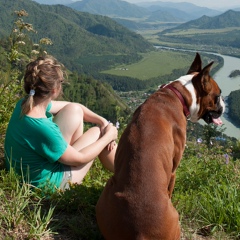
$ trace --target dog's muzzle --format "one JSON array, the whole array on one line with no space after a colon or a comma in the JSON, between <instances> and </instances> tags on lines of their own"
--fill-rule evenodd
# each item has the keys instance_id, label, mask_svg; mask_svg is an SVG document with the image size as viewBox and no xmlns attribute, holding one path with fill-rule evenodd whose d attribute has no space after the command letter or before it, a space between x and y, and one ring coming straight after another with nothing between
<instances>
[{"instance_id":1,"label":"dog's muzzle","mask_svg":"<svg viewBox=\"0 0 240 240\"><path fill-rule=\"evenodd\" d=\"M217 110L219 111L210 111L205 113L202 118L207 124L214 123L216 125L222 125L222 119L221 121L220 117L223 113L223 107L221 107Z\"/></svg>"}]
</instances>

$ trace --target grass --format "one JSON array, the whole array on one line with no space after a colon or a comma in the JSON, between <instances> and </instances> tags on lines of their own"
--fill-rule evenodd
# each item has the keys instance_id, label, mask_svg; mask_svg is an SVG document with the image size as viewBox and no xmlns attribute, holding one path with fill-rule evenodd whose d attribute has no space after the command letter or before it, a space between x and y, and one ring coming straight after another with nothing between
<instances>
[{"instance_id":1,"label":"grass","mask_svg":"<svg viewBox=\"0 0 240 240\"><path fill-rule=\"evenodd\" d=\"M20 184L20 178L12 172L0 171L0 236L4 239L16 239L67 240L102 240L101 232L99 232L95 216L95 206L102 190L104 186L111 174L102 168L104 167L97 160L87 175L82 185L72 185L70 190L53 194L47 198L43 196L42 192L33 190L28 183ZM221 240L232 239L239 239L240 235L240 225L239 220L240 212L240 197L239 193L240 171L240 162L231 158L229 164L225 164L224 153L233 151L227 146L222 146L214 145L210 149L203 144L197 145L193 142L189 142L177 173L177 179L173 197L173 202L175 206L180 214L181 225L183 233L182 239L204 239L217 239ZM5 124L0 126L0 132L4 132ZM4 154L0 149L0 158ZM239 152L239 147L233 150ZM8 106L9 100L4 105ZM1 135L3 140L5 135ZM2 95L3 99L7 98ZM8 110L5 114L9 114Z\"/></svg>"},{"instance_id":2,"label":"grass","mask_svg":"<svg viewBox=\"0 0 240 240\"><path fill-rule=\"evenodd\" d=\"M202 34L209 33L213 34L222 33L226 33L230 32L234 30L240 30L240 27L227 27L229 28L217 29L196 29L198 28L187 29L181 30L183 29L177 29L172 32L168 33L165 34L168 36L175 35L179 36L180 35L189 35ZM151 39L158 38L158 33L163 32L161 31L165 29L148 29L144 30L141 30L137 32L142 35L145 39L149 40Z\"/></svg>"},{"instance_id":3,"label":"grass","mask_svg":"<svg viewBox=\"0 0 240 240\"><path fill-rule=\"evenodd\" d=\"M26 184L20 184L20 177L16 175L13 171L6 173L3 169L0 174L1 183L0 186L0 231L2 239L32 239L43 238L48 236L54 232L48 227L52 219L52 215L55 207L50 207L46 210L45 206L43 204L42 198L38 196L35 192L33 192L30 185L25 183Z\"/></svg>"},{"instance_id":4,"label":"grass","mask_svg":"<svg viewBox=\"0 0 240 240\"><path fill-rule=\"evenodd\" d=\"M226 33L230 32L234 30L240 30L240 27L228 27L230 28L218 29L197 29L195 28L191 29L187 29L181 30L177 29L173 32L169 33L166 33L166 36L173 36L177 35L178 36L182 35L186 36L189 35L204 34L209 34Z\"/></svg>"},{"instance_id":5,"label":"grass","mask_svg":"<svg viewBox=\"0 0 240 240\"><path fill-rule=\"evenodd\" d=\"M55 239L74 240L80 239L101 240L103 239L97 225L95 217L95 205L106 182L112 174L105 170L97 159L85 179L82 185L72 185L70 189L63 192L58 192L47 197L49 198L44 197L40 191L32 191L32 188L26 183L20 185L20 178L12 171L6 173L3 169L0 173L0 235L7 239ZM228 147L216 145L210 148L203 144L200 145L193 142L188 142L185 153L177 172L177 179L173 196L173 202L175 206L180 214L182 230L182 239L204 239L227 239L238 239L240 235L240 160L233 160L230 156L230 161L226 164L224 153L230 150L226 148Z\"/></svg>"},{"instance_id":6,"label":"grass","mask_svg":"<svg viewBox=\"0 0 240 240\"><path fill-rule=\"evenodd\" d=\"M72 185L70 190L64 192L60 192L50 195L46 199L40 191L33 190L28 183L21 184L20 177L15 175L13 171L7 172L4 170L0 171L0 236L4 239L17 239L66 240L102 240L101 232L99 232L95 216L95 206L104 186L111 174L105 170L103 168L99 161L95 161L94 165L84 180L82 185ZM201 239L203 235L207 236L203 239L237 239L240 235L239 211L240 207L239 185L240 179L240 167L239 160L230 159L230 163L225 165L224 156L225 151L230 151L228 146L223 147L215 146L209 150L204 144L200 145L189 142L184 155L184 157L177 172L177 180L174 195L173 202L180 214L183 234L182 239ZM0 126L0 132L4 132L5 124ZM0 158L4 154L0 149ZM3 104L8 106L9 101ZM5 135L1 135L3 140ZM8 110L5 114L9 114ZM239 151L239 148L234 150Z\"/></svg>"},{"instance_id":7,"label":"grass","mask_svg":"<svg viewBox=\"0 0 240 240\"><path fill-rule=\"evenodd\" d=\"M107 71L102 72L105 73L120 76L126 76L142 80L146 80L152 78L164 75L171 74L174 69L180 69L188 67L191 62L193 57L181 52L172 52L164 50L160 50L158 51L154 51L143 54L143 59L139 62L133 64L116 66L115 68Z\"/></svg>"},{"instance_id":8,"label":"grass","mask_svg":"<svg viewBox=\"0 0 240 240\"><path fill-rule=\"evenodd\" d=\"M95 218L95 205L105 182L109 178L110 173L102 169L102 165L97 161L94 167L88 175L81 186L73 184L70 189L63 192L60 191L50 195L50 194L43 195L42 191L33 188L27 183L21 183L21 177L16 175L13 170L7 173L4 169L0 171L0 233L1 239L77 239L101 239L101 235L98 230Z\"/></svg>"},{"instance_id":9,"label":"grass","mask_svg":"<svg viewBox=\"0 0 240 240\"><path fill-rule=\"evenodd\" d=\"M211 148L207 148L203 145L199 145L192 143L188 143L188 146L185 152L179 168L175 191L174 200L177 204L177 208L183 217L183 225L188 225L189 221L195 224L199 234L206 235L224 235L224 239L236 239L240 237L240 164L239 160L227 162L224 156L225 147L218 146Z\"/></svg>"}]
</instances>

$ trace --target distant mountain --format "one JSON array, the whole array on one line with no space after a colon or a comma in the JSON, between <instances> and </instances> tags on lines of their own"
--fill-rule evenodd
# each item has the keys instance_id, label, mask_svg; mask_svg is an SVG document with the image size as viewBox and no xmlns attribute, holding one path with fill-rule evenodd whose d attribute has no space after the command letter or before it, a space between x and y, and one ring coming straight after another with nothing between
<instances>
[{"instance_id":1,"label":"distant mountain","mask_svg":"<svg viewBox=\"0 0 240 240\"><path fill-rule=\"evenodd\" d=\"M193 4L184 2L179 3L169 2L164 2L158 1L132 4L128 2L121 0L83 0L79 1L67 0L34 0L37 2L47 4L53 4L60 3L70 7L78 11L101 15L110 17L116 19L118 23L124 22L124 26L130 29L136 30L141 29L141 26L144 26L148 28L157 28L157 25L153 26L149 23L155 24L156 22L163 23L181 23L196 19L204 15L211 16L215 16L220 14L221 12L213 10L208 8L202 7L197 6ZM127 19L133 22L125 22L126 18Z\"/></svg>"},{"instance_id":2,"label":"distant mountain","mask_svg":"<svg viewBox=\"0 0 240 240\"><path fill-rule=\"evenodd\" d=\"M174 28L170 29L164 31L164 33L174 32L175 30L179 30L195 28L200 29L221 29L231 27L240 27L240 12L238 11L228 10L228 11L224 13L214 17L202 16L201 18L184 23Z\"/></svg>"},{"instance_id":3,"label":"distant mountain","mask_svg":"<svg viewBox=\"0 0 240 240\"><path fill-rule=\"evenodd\" d=\"M13 0L0 0L0 39L9 36L14 19L13 11L18 10L25 9L29 14L25 21L31 23L37 31L37 35L33 35L33 39L37 41L43 37L48 37L53 41L53 45L47 49L50 54L52 54L65 64L70 70L87 71L96 71L100 68L106 68L106 66L115 62L125 62L132 61L134 57L139 57L137 53L147 51L153 47L141 36L131 31L107 17L79 12L62 5L41 5L30 0L23 0L19 1Z\"/></svg>"},{"instance_id":4,"label":"distant mountain","mask_svg":"<svg viewBox=\"0 0 240 240\"><path fill-rule=\"evenodd\" d=\"M65 4L70 4L74 1L70 0L33 0L41 4L51 5L58 4L67 5Z\"/></svg>"},{"instance_id":5,"label":"distant mountain","mask_svg":"<svg viewBox=\"0 0 240 240\"><path fill-rule=\"evenodd\" d=\"M235 8L231 10L237 11L240 11L240 7L239 8Z\"/></svg>"},{"instance_id":6,"label":"distant mountain","mask_svg":"<svg viewBox=\"0 0 240 240\"><path fill-rule=\"evenodd\" d=\"M160 10L155 11L151 13L151 15L147 18L146 22L159 22L157 21L164 22L174 22L178 23L181 22L185 22L186 20L186 18L182 18L179 16L180 14L171 13L171 11L165 10L160 9Z\"/></svg>"},{"instance_id":7,"label":"distant mountain","mask_svg":"<svg viewBox=\"0 0 240 240\"><path fill-rule=\"evenodd\" d=\"M172 21L169 22L172 22L176 21L179 22L185 22L191 20L195 18L196 17L191 15L193 14L185 13L187 12L175 8L167 7L163 7L155 5L151 5L151 6L152 7L148 8L151 12L150 19L158 14L160 17L161 13L166 13L164 14L165 16L167 12L172 18Z\"/></svg>"},{"instance_id":8,"label":"distant mountain","mask_svg":"<svg viewBox=\"0 0 240 240\"><path fill-rule=\"evenodd\" d=\"M81 0L83 1L79 1L69 4L68 5L68 6L76 10L86 12L113 17L127 17L142 18L142 17L150 14L150 12L146 9L127 2L126 1L116 0Z\"/></svg>"},{"instance_id":9,"label":"distant mountain","mask_svg":"<svg viewBox=\"0 0 240 240\"><path fill-rule=\"evenodd\" d=\"M201 49L212 51L212 49L218 49L222 52L224 47L228 55L229 54L238 55L238 50L240 47L240 12L231 10L230 10L218 16L212 17L204 16L196 20L193 20L173 28L164 30L158 33L159 39L167 44L170 43L174 43L176 46L178 43L182 45L185 44L194 48L203 48ZM234 47L236 50L235 52Z\"/></svg>"},{"instance_id":10,"label":"distant mountain","mask_svg":"<svg viewBox=\"0 0 240 240\"><path fill-rule=\"evenodd\" d=\"M151 2L131 4L125 1L119 0L81 0L67 5L79 11L90 12L90 13L104 15L112 17L117 17L119 18L124 17L128 17L143 18L148 17L148 20L154 20L174 22L175 21L180 22L187 21L198 18L204 15L213 16L220 14L221 12L213 10L208 8L200 7L190 3L180 2L182 3L164 2Z\"/></svg>"},{"instance_id":11,"label":"distant mountain","mask_svg":"<svg viewBox=\"0 0 240 240\"><path fill-rule=\"evenodd\" d=\"M210 16L214 16L218 15L222 12L211 9L204 7L200 7L195 5L191 3L183 2L178 3L172 2L168 2L154 1L152 2L144 2L136 3L136 5L143 7L147 9L152 12L154 11L161 10L167 11L171 13L172 15L174 12L175 17L181 18L186 20L187 21L194 19L196 19L204 15Z\"/></svg>"}]
</instances>

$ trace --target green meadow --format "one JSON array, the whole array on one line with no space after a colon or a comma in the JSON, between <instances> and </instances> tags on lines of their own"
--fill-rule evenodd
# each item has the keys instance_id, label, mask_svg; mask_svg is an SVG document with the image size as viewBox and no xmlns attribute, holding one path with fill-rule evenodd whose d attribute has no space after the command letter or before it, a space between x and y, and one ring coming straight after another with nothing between
<instances>
[{"instance_id":1,"label":"green meadow","mask_svg":"<svg viewBox=\"0 0 240 240\"><path fill-rule=\"evenodd\" d=\"M189 35L204 34L213 34L224 33L228 33L233 31L240 30L240 27L227 27L229 28L212 29L196 29L196 28L180 30L179 29L170 33L166 33L166 36L172 36L176 35L177 36L182 35L186 36Z\"/></svg>"},{"instance_id":2,"label":"green meadow","mask_svg":"<svg viewBox=\"0 0 240 240\"><path fill-rule=\"evenodd\" d=\"M193 58L189 53L177 52L172 52L165 50L156 50L143 54L143 59L139 62L127 65L119 65L109 70L101 72L104 73L120 76L125 76L135 78L142 80L146 80L152 78L169 74L171 74L174 69L180 69L184 68L189 67L190 63L192 62Z\"/></svg>"}]
</instances>

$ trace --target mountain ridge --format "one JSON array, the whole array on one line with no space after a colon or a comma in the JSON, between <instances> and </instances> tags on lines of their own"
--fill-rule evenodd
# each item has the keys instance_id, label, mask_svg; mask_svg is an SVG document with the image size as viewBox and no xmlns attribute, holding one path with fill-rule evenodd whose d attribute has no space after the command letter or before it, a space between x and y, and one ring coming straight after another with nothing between
<instances>
[{"instance_id":1,"label":"mountain ridge","mask_svg":"<svg viewBox=\"0 0 240 240\"><path fill-rule=\"evenodd\" d=\"M150 16L156 11L164 11L164 15L169 14L169 17L165 18L168 20L172 14L173 18L170 23L174 21L173 19L179 19L181 22L199 18L204 15L212 16L220 14L221 12L216 10L205 7L201 7L190 3L183 2L179 3L169 2L163 2L159 1L143 3L130 3L126 1L120 0L84 0L80 1L62 0L33 0L40 3L49 4L63 4L68 6L76 10L86 12L107 16L115 18L127 18L125 17L142 19L145 18L152 18L156 19L156 13L155 16ZM160 17L159 20L164 19Z\"/></svg>"},{"instance_id":2,"label":"mountain ridge","mask_svg":"<svg viewBox=\"0 0 240 240\"><path fill-rule=\"evenodd\" d=\"M182 46L184 45L188 48L193 49L200 49L203 51L213 51L227 55L230 55L238 57L240 56L240 12L238 11L229 10L224 13L220 15L213 17L204 16L196 20L193 20L186 23L181 24L176 27L166 29L157 33L159 40L167 46L172 43L176 45L178 44Z\"/></svg>"},{"instance_id":3,"label":"mountain ridge","mask_svg":"<svg viewBox=\"0 0 240 240\"><path fill-rule=\"evenodd\" d=\"M103 0L99 1L95 0L84 0L80 1L77 1L73 3L66 5L76 10L84 12L88 12L92 14L97 14L112 17L132 17L141 18L142 16L150 14L150 12L144 8L138 6L134 4L129 3L125 1L113 0Z\"/></svg>"},{"instance_id":4,"label":"mountain ridge","mask_svg":"<svg viewBox=\"0 0 240 240\"><path fill-rule=\"evenodd\" d=\"M186 2L168 2L155 1L151 2L141 2L136 4L136 5L147 8L149 10L155 11L158 10L163 10L171 12L171 11L175 10L180 12L175 14L177 15L178 17L179 13L184 12L185 16L180 15L183 18L187 21L191 20L196 19L204 15L213 16L217 15L223 12L205 7L198 6L194 4Z\"/></svg>"},{"instance_id":5,"label":"mountain ridge","mask_svg":"<svg viewBox=\"0 0 240 240\"><path fill-rule=\"evenodd\" d=\"M89 69L89 64L85 66L84 63L84 57L91 56L94 61L101 55L109 56L107 61L103 60L101 62L102 65L116 61L127 61L134 56L137 56L137 53L147 51L152 48L152 45L145 40L142 36L131 31L109 18L109 17L79 12L63 5L44 5L28 0L14 1L16 0L0 0L0 19L1 23L0 38L9 36L14 18L12 13L16 10L25 9L29 14L26 21L31 23L38 31L37 35L32 36L34 41L43 37L48 37L53 41L53 45L47 48L47 51L51 54L55 55L59 60L63 59L65 64L69 69L74 70L85 69L82 71ZM100 67L100 63L95 63L94 68ZM99 56L95 58L94 56Z\"/></svg>"},{"instance_id":6,"label":"mountain ridge","mask_svg":"<svg viewBox=\"0 0 240 240\"><path fill-rule=\"evenodd\" d=\"M220 29L232 27L240 27L240 11L237 11L229 10L217 16L211 17L205 15L198 19L194 20L181 24L178 26L171 29L167 29L162 32L163 33L168 33L173 32L177 30L181 30L194 28L199 29Z\"/></svg>"}]
</instances>

